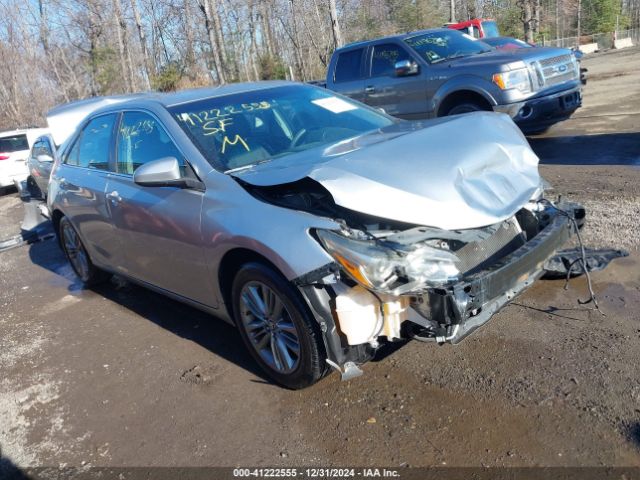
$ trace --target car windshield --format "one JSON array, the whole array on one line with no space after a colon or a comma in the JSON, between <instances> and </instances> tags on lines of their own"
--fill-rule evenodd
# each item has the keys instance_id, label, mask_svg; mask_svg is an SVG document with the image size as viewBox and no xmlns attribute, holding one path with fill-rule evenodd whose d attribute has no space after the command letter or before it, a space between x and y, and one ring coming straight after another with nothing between
<instances>
[{"instance_id":1,"label":"car windshield","mask_svg":"<svg viewBox=\"0 0 640 480\"><path fill-rule=\"evenodd\" d=\"M482 27L484 34L485 37L496 37L500 36L499 30L497 25L495 21L483 21L482 23Z\"/></svg>"},{"instance_id":2,"label":"car windshield","mask_svg":"<svg viewBox=\"0 0 640 480\"><path fill-rule=\"evenodd\" d=\"M532 46L527 43L517 39L508 37L495 37L493 38L483 38L482 41L487 44L494 47L499 49L502 48L527 48Z\"/></svg>"},{"instance_id":3,"label":"car windshield","mask_svg":"<svg viewBox=\"0 0 640 480\"><path fill-rule=\"evenodd\" d=\"M5 153L9 153L19 151L29 150L29 147L26 135L22 134L23 135L14 135L12 136L0 137L0 152Z\"/></svg>"},{"instance_id":4,"label":"car windshield","mask_svg":"<svg viewBox=\"0 0 640 480\"><path fill-rule=\"evenodd\" d=\"M432 64L456 58L488 52L492 50L485 44L476 40L472 37L454 30L440 31L430 32L411 37L404 40L407 44L429 63Z\"/></svg>"},{"instance_id":5,"label":"car windshield","mask_svg":"<svg viewBox=\"0 0 640 480\"><path fill-rule=\"evenodd\" d=\"M211 98L169 107L169 111L205 157L217 170L226 171L250 166L291 154L334 143L391 125L396 121L375 110L320 88L300 85L289 85Z\"/></svg>"}]
</instances>

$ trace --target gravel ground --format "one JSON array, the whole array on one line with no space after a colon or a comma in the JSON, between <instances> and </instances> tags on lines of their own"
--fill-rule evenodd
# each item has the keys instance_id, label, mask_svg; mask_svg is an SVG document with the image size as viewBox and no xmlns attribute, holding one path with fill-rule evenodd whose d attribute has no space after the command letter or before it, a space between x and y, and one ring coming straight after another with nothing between
<instances>
[{"instance_id":1,"label":"gravel ground","mask_svg":"<svg viewBox=\"0 0 640 480\"><path fill-rule=\"evenodd\" d=\"M586 296L585 278L574 279L564 291L562 281L540 281L460 345L439 347L412 342L390 348L364 367L365 375L345 383L334 374L305 391L286 391L267 382L253 364L234 329L221 321L136 286L117 281L89 291L80 287L54 240L0 253L0 423L1 467L54 466L249 466L354 465L541 466L605 465L640 466L640 380L636 369L640 361L640 254L638 250L638 190L640 171L625 149L618 158L616 142L607 145L619 162L609 166L561 165L557 158L542 156L542 173L560 193L582 202L589 208L589 221L584 233L587 245L626 247L632 256L614 261L605 271L593 273L594 287L606 316L576 302ZM588 85L581 115L609 115L604 107L640 85L630 85L618 93L608 86L614 77L593 78ZM579 127L586 119L577 117L532 140L537 151L577 137L597 134ZM599 55L585 62L592 71L614 72L640 66L640 50ZM16 233L23 210L16 194L0 196L0 240ZM616 120L599 129L597 135L614 135L623 131ZM566 148L566 164L576 163L581 149ZM638 119L630 113L625 125ZM610 95L608 103L597 96Z\"/></svg>"},{"instance_id":2,"label":"gravel ground","mask_svg":"<svg viewBox=\"0 0 640 480\"><path fill-rule=\"evenodd\" d=\"M546 193L549 198L555 199L560 195L581 203L586 207L588 227L584 229L583 238L585 244L594 247L606 247L623 248L637 253L640 248L640 190L640 168L623 166L570 166L542 165L540 169L543 176L554 187ZM640 142L637 147L640 151Z\"/></svg>"}]
</instances>

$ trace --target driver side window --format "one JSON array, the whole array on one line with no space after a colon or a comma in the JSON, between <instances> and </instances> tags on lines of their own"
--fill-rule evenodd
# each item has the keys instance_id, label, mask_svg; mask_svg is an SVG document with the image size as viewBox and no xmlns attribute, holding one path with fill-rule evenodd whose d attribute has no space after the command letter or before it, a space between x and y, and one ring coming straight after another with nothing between
<instances>
[{"instance_id":1,"label":"driver side window","mask_svg":"<svg viewBox=\"0 0 640 480\"><path fill-rule=\"evenodd\" d=\"M392 76L395 72L395 64L399 61L408 60L412 60L411 56L402 48L398 45L394 44L383 44L379 45L375 45L373 49L371 69L371 77L386 76Z\"/></svg>"},{"instance_id":2,"label":"driver side window","mask_svg":"<svg viewBox=\"0 0 640 480\"><path fill-rule=\"evenodd\" d=\"M35 160L40 155L48 155L52 157L54 154L49 142L44 138L39 140L34 144L32 156Z\"/></svg>"},{"instance_id":3,"label":"driver side window","mask_svg":"<svg viewBox=\"0 0 640 480\"><path fill-rule=\"evenodd\" d=\"M117 148L117 172L132 175L137 168L146 163L166 157L174 157L180 162L181 168L186 164L180 152L159 122L148 113L132 111L123 113L122 119L118 129Z\"/></svg>"}]
</instances>

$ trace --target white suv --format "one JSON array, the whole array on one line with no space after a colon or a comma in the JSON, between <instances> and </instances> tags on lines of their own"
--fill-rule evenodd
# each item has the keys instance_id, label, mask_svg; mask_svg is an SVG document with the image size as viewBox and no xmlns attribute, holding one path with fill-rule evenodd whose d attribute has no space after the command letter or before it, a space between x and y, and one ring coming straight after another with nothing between
<instances>
[{"instance_id":1,"label":"white suv","mask_svg":"<svg viewBox=\"0 0 640 480\"><path fill-rule=\"evenodd\" d=\"M28 170L26 162L32 147L36 139L40 136L48 133L48 129L40 128L9 130L0 132L0 189L14 184L14 181L21 181L26 179L28 175Z\"/></svg>"}]
</instances>

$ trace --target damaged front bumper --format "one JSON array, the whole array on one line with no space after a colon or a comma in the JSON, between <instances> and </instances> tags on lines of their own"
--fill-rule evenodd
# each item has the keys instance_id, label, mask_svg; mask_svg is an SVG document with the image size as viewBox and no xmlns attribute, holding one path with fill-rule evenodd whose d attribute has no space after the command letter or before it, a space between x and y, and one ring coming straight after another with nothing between
<instances>
[{"instance_id":1,"label":"damaged front bumper","mask_svg":"<svg viewBox=\"0 0 640 480\"><path fill-rule=\"evenodd\" d=\"M437 287L422 287L400 295L373 293L341 276L337 264L332 264L297 279L296 283L319 325L323 335L329 364L341 371L344 379L359 373L358 365L372 358L382 339L395 340L404 338L456 344L484 324L504 306L545 274L548 262L584 222L585 212L581 205L564 202L547 215L545 226L515 250L480 270L465 275L456 282Z\"/></svg>"},{"instance_id":2,"label":"damaged front bumper","mask_svg":"<svg viewBox=\"0 0 640 480\"><path fill-rule=\"evenodd\" d=\"M457 343L488 321L492 316L544 274L546 263L558 249L562 247L575 231L574 222L565 215L557 214L544 229L522 246L493 265L454 284L445 288L425 290L422 294L412 296L407 320L432 331L434 341ZM569 208L584 212L576 205L563 205L563 212ZM581 223L584 213L575 215ZM438 325L434 330L434 320Z\"/></svg>"}]
</instances>

